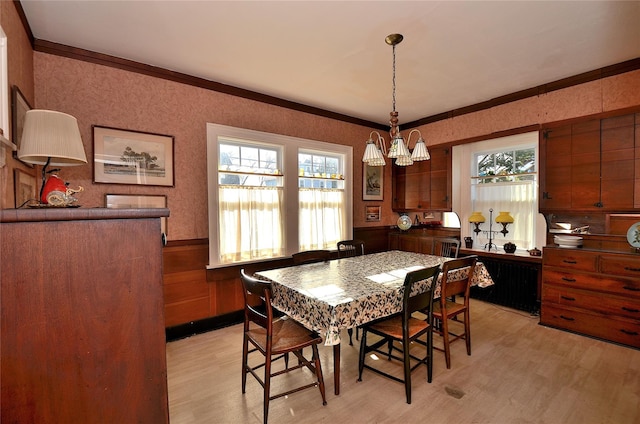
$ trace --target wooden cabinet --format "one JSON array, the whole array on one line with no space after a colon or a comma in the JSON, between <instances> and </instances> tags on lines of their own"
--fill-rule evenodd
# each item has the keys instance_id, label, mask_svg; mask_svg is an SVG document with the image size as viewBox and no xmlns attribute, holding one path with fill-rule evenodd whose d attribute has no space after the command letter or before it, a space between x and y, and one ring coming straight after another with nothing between
<instances>
[{"instance_id":1,"label":"wooden cabinet","mask_svg":"<svg viewBox=\"0 0 640 424\"><path fill-rule=\"evenodd\" d=\"M394 211L451 211L451 151L450 147L441 146L429 148L431 160L416 162L412 165L404 167L393 165L392 177L393 181L393 194L392 207Z\"/></svg>"},{"instance_id":2,"label":"wooden cabinet","mask_svg":"<svg viewBox=\"0 0 640 424\"><path fill-rule=\"evenodd\" d=\"M431 165L430 161L419 161L409 166L398 166L394 164L392 173L393 185L393 199L392 204L393 210L425 210L430 209L430 193L431 195L430 187L431 183L430 172Z\"/></svg>"},{"instance_id":3,"label":"wooden cabinet","mask_svg":"<svg viewBox=\"0 0 640 424\"><path fill-rule=\"evenodd\" d=\"M431 210L436 210L451 211L451 178L452 160L451 149L448 147L433 147L430 152L431 156L430 187Z\"/></svg>"},{"instance_id":4,"label":"wooden cabinet","mask_svg":"<svg viewBox=\"0 0 640 424\"><path fill-rule=\"evenodd\" d=\"M624 116L608 118L601 121L601 164L600 175L601 179L600 196L602 207L608 210L626 210L634 208L635 156L635 115L626 115Z\"/></svg>"},{"instance_id":5,"label":"wooden cabinet","mask_svg":"<svg viewBox=\"0 0 640 424\"><path fill-rule=\"evenodd\" d=\"M0 422L6 423L168 423L168 408L165 337L163 311L162 250L160 216L168 216L168 209L78 209L0 210L0 227L1 371L1 403Z\"/></svg>"},{"instance_id":6,"label":"wooden cabinet","mask_svg":"<svg viewBox=\"0 0 640 424\"><path fill-rule=\"evenodd\" d=\"M543 257L543 267L541 324L576 332L635 347L640 347L640 255L631 253L621 253L590 251L545 247Z\"/></svg>"},{"instance_id":7,"label":"wooden cabinet","mask_svg":"<svg viewBox=\"0 0 640 424\"><path fill-rule=\"evenodd\" d=\"M603 119L599 119L546 129L541 157L542 168L540 206L540 210L588 210L611 211L631 210L640 206L640 176L640 144L636 129L639 114L631 114Z\"/></svg>"}]
</instances>

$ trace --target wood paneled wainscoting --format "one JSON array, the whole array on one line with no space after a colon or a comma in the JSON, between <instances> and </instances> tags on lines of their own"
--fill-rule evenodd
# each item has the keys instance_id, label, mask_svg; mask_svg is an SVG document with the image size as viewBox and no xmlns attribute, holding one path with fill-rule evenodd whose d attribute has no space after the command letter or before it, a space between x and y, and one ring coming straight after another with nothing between
<instances>
[{"instance_id":1,"label":"wood paneled wainscoting","mask_svg":"<svg viewBox=\"0 0 640 424\"><path fill-rule=\"evenodd\" d=\"M164 299L166 338L170 341L237 323L242 321L243 302L239 272L243 267L250 273L262 270L293 265L291 257L271 261L231 266L214 269L207 269L208 261L208 239L190 240L170 241L163 250L164 272ZM387 250L388 233L392 227L367 227L354 230L354 237L365 241L365 253L373 253Z\"/></svg>"}]
</instances>

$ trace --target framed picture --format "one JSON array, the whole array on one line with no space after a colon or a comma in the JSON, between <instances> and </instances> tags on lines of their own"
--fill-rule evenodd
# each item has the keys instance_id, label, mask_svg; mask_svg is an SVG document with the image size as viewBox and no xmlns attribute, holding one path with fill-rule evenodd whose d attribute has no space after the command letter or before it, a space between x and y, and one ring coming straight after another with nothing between
<instances>
[{"instance_id":1,"label":"framed picture","mask_svg":"<svg viewBox=\"0 0 640 424\"><path fill-rule=\"evenodd\" d=\"M370 166L366 163L363 163L363 200L383 200L383 177L384 173L383 166Z\"/></svg>"},{"instance_id":2,"label":"framed picture","mask_svg":"<svg viewBox=\"0 0 640 424\"><path fill-rule=\"evenodd\" d=\"M12 142L20 149L21 138L23 132L25 116L27 111L31 110L31 107L17 86L12 86ZM17 159L18 152L17 150L13 152L14 157ZM33 164L27 164L30 168L34 166Z\"/></svg>"},{"instance_id":3,"label":"framed picture","mask_svg":"<svg viewBox=\"0 0 640 424\"><path fill-rule=\"evenodd\" d=\"M125 184L159 186L174 186L174 140L173 136L103 127L93 125L94 162L94 182L99 183Z\"/></svg>"},{"instance_id":4,"label":"framed picture","mask_svg":"<svg viewBox=\"0 0 640 424\"><path fill-rule=\"evenodd\" d=\"M167 208L167 199L166 195L140 195L118 194L105 194L105 207L110 208ZM165 236L167 233L167 217L161 217L161 231Z\"/></svg>"},{"instance_id":5,"label":"framed picture","mask_svg":"<svg viewBox=\"0 0 640 424\"><path fill-rule=\"evenodd\" d=\"M18 208L24 205L30 200L37 200L37 182L35 174L29 173L15 167L14 172L14 190L15 208Z\"/></svg>"},{"instance_id":6,"label":"framed picture","mask_svg":"<svg viewBox=\"0 0 640 424\"><path fill-rule=\"evenodd\" d=\"M366 221L369 222L376 221L380 221L381 211L381 206L366 206L365 209L366 217Z\"/></svg>"}]
</instances>

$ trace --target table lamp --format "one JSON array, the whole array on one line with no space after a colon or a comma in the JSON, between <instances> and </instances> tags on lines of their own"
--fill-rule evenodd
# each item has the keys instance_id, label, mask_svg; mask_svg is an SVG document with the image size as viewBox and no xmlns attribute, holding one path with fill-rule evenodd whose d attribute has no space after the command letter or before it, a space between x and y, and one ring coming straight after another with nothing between
<instances>
[{"instance_id":1,"label":"table lamp","mask_svg":"<svg viewBox=\"0 0 640 424\"><path fill-rule=\"evenodd\" d=\"M45 190L47 167L52 166L60 167L87 164L84 148L76 118L64 113L55 111L34 109L26 112L20 146L17 157L24 162L37 165L43 165L42 172L42 186L40 190L39 202L48 203ZM69 190L61 195L61 198L56 206L68 206L71 201L66 197L72 192L82 191L82 186L79 190Z\"/></svg>"},{"instance_id":2,"label":"table lamp","mask_svg":"<svg viewBox=\"0 0 640 424\"><path fill-rule=\"evenodd\" d=\"M505 237L508 232L507 227L510 224L514 222L514 218L512 217L508 211L501 211L497 217L496 216L495 222L501 224L504 228L500 231Z\"/></svg>"},{"instance_id":3,"label":"table lamp","mask_svg":"<svg viewBox=\"0 0 640 424\"><path fill-rule=\"evenodd\" d=\"M479 229L480 224L485 222L485 218L482 214L481 212L477 211L472 213L472 214L469 218L469 222L474 224L476 229L472 230L476 233L476 235L481 232L480 227Z\"/></svg>"}]
</instances>

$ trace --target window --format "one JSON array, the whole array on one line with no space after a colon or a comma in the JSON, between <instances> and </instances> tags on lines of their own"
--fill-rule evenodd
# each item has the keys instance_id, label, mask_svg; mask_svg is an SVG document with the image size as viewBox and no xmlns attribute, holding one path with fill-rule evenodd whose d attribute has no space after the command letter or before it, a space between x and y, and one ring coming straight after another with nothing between
<instances>
[{"instance_id":1,"label":"window","mask_svg":"<svg viewBox=\"0 0 640 424\"><path fill-rule=\"evenodd\" d=\"M453 208L460 216L462 223L461 236L474 236L476 247L483 247L488 241L489 221L490 209L493 209L493 241L499 248L508 241L515 243L519 249L528 249L544 245L546 234L544 219L538 212L538 191L537 170L538 132L532 132L457 146L453 147L453 167L461 172L453 173L453 187L460 187L459 193L453 193ZM508 232L505 236L499 232L503 227L495 222L495 217L502 211L509 211L515 222L507 227ZM473 225L468 223L468 218L473 211L480 211L487 221L480 226L481 233L476 234L472 231Z\"/></svg>"},{"instance_id":2,"label":"window","mask_svg":"<svg viewBox=\"0 0 640 424\"><path fill-rule=\"evenodd\" d=\"M493 218L492 230L501 230L501 224L495 224L495 219L500 211L509 211L515 222L507 227L508 233L496 238L500 243L510 241L521 247L532 248L529 244L533 241L537 206L536 167L536 151L535 147L516 149L509 147L496 151L475 153L474 158L475 168L471 180L471 194L472 210L482 212L486 219L490 218L489 210L493 209L492 220ZM484 227L489 227L487 222Z\"/></svg>"},{"instance_id":3,"label":"window","mask_svg":"<svg viewBox=\"0 0 640 424\"><path fill-rule=\"evenodd\" d=\"M335 247L338 241L344 239L345 230L343 217L345 205L344 184L342 177L343 162L340 156L301 151L298 156L299 182L298 198L299 202L299 250L326 249Z\"/></svg>"},{"instance_id":4,"label":"window","mask_svg":"<svg viewBox=\"0 0 640 424\"><path fill-rule=\"evenodd\" d=\"M352 151L351 147L211 124L207 125L210 267L263 260L286 256L301 250L335 248L338 240L351 238L352 218L352 202L351 173Z\"/></svg>"}]
</instances>

